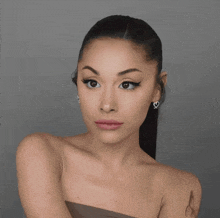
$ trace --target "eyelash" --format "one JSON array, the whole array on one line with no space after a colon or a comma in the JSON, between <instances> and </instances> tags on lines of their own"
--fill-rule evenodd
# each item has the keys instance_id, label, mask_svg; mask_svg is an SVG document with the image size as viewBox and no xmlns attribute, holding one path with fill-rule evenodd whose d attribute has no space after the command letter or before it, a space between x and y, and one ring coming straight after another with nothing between
<instances>
[{"instance_id":1,"label":"eyelash","mask_svg":"<svg viewBox=\"0 0 220 218\"><path fill-rule=\"evenodd\" d=\"M125 83L129 83L135 86L133 89L124 89L126 90L130 90L131 91L135 89L136 89L136 87L140 86L140 83L142 82L137 83L126 81L122 82ZM84 84L88 84L88 82L92 81L96 82L98 81L92 80L87 80L83 79L82 81ZM92 89L91 87L90 89ZM94 87L93 86L93 88L94 88Z\"/></svg>"}]
</instances>

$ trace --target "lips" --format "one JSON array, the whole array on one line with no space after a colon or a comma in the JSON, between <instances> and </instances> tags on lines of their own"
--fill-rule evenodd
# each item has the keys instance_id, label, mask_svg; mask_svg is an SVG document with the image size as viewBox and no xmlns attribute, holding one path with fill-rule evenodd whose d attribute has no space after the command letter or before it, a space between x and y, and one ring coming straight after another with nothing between
<instances>
[{"instance_id":1,"label":"lips","mask_svg":"<svg viewBox=\"0 0 220 218\"><path fill-rule=\"evenodd\" d=\"M122 124L124 123L114 120L99 120L95 121L95 123L100 124L114 124L116 125L119 124L117 125Z\"/></svg>"},{"instance_id":2,"label":"lips","mask_svg":"<svg viewBox=\"0 0 220 218\"><path fill-rule=\"evenodd\" d=\"M97 126L102 129L107 130L115 130L119 128L121 128L119 127L123 124L121 123L122 124L116 123L118 124L112 123L96 123Z\"/></svg>"}]
</instances>

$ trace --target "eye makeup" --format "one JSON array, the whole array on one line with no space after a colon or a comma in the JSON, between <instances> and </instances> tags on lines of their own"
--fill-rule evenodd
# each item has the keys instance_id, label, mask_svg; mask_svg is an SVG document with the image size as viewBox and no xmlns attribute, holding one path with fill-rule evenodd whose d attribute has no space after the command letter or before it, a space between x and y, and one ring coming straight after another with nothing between
<instances>
[{"instance_id":1,"label":"eye makeup","mask_svg":"<svg viewBox=\"0 0 220 218\"><path fill-rule=\"evenodd\" d=\"M135 87L130 89L124 89L127 90L131 91L135 89L139 86L140 86L140 83L142 82L137 83L128 81L125 81L121 84L127 84L125 83L130 84L131 84ZM93 80L87 80L83 79L82 81L83 83L88 85L88 83L91 82L96 82L97 84L97 81ZM89 89L95 88L93 87ZM88 86L86 87L90 88Z\"/></svg>"}]
</instances>

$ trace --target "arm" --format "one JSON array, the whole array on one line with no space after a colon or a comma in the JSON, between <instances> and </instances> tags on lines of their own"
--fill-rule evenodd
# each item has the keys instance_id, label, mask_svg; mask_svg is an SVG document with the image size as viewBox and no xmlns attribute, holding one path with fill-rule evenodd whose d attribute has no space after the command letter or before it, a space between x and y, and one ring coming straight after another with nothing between
<instances>
[{"instance_id":1,"label":"arm","mask_svg":"<svg viewBox=\"0 0 220 218\"><path fill-rule=\"evenodd\" d=\"M191 192L189 202L185 212L186 217L193 218L198 218L200 204L201 202L201 194L198 194L197 192L196 196L197 198L194 197L195 194L192 190Z\"/></svg>"},{"instance_id":2,"label":"arm","mask_svg":"<svg viewBox=\"0 0 220 218\"><path fill-rule=\"evenodd\" d=\"M16 163L18 184L18 188L19 196L27 218L40 218L44 217L51 218L70 218L72 217L69 212L62 195L62 189L60 179L62 172L62 162L61 158L53 148L41 134L32 134L25 137L20 143L17 149L16 156Z\"/></svg>"},{"instance_id":3,"label":"arm","mask_svg":"<svg viewBox=\"0 0 220 218\"><path fill-rule=\"evenodd\" d=\"M196 176L190 173L189 173L184 172L181 176L176 176L171 179L170 180L170 184L167 189L164 196L159 218L177 218L175 217L182 218L197 218L198 216L200 206L201 202L202 192L201 184Z\"/></svg>"}]
</instances>

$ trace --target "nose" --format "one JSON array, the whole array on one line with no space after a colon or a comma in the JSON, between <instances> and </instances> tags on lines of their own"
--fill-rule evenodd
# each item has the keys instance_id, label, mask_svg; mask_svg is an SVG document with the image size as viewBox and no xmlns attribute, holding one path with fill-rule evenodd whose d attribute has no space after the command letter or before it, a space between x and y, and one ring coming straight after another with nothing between
<instances>
[{"instance_id":1,"label":"nose","mask_svg":"<svg viewBox=\"0 0 220 218\"><path fill-rule=\"evenodd\" d=\"M109 92L102 95L102 96L100 108L101 110L107 112L107 113L111 111L115 111L116 109L116 101L115 97L112 92Z\"/></svg>"},{"instance_id":2,"label":"nose","mask_svg":"<svg viewBox=\"0 0 220 218\"><path fill-rule=\"evenodd\" d=\"M101 110L107 112L107 113L111 111L115 111L115 109L108 105L104 105L104 107L101 107Z\"/></svg>"}]
</instances>

